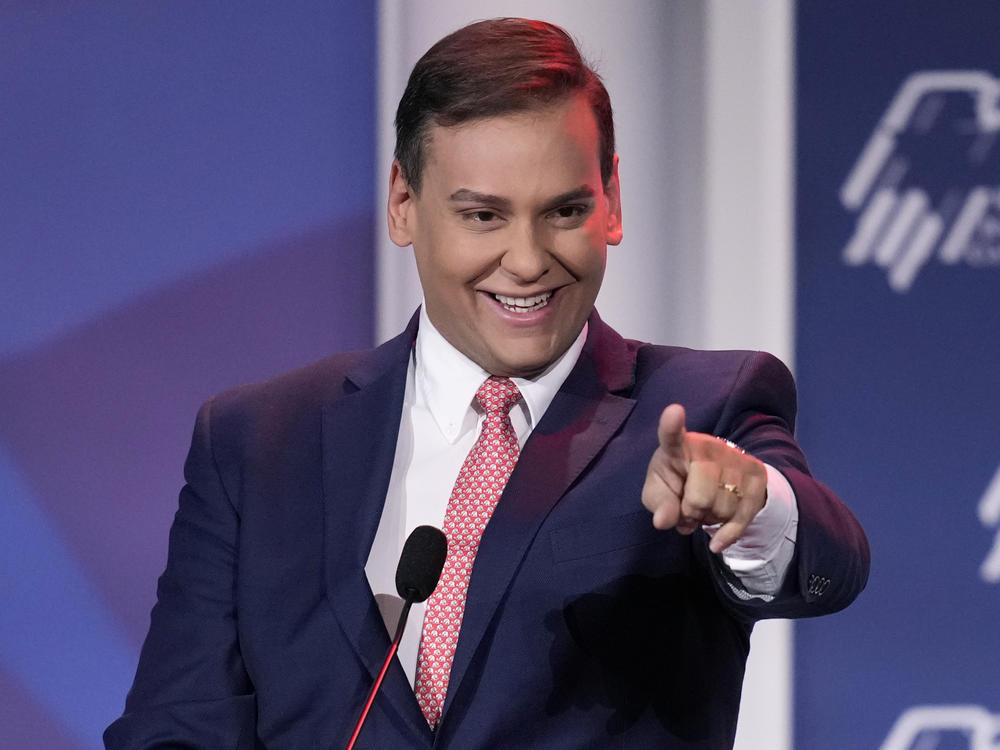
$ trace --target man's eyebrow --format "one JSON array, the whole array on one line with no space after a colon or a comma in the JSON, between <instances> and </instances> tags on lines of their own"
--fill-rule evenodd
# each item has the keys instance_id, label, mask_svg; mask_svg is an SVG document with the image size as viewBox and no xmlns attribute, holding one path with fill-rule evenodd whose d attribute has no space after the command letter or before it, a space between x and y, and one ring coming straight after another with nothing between
<instances>
[{"instance_id":1,"label":"man's eyebrow","mask_svg":"<svg viewBox=\"0 0 1000 750\"><path fill-rule=\"evenodd\" d=\"M594 190L588 185L583 185L579 187L554 197L548 204L553 207L581 200L592 199L595 194Z\"/></svg>"},{"instance_id":2,"label":"man's eyebrow","mask_svg":"<svg viewBox=\"0 0 1000 750\"><path fill-rule=\"evenodd\" d=\"M511 202L507 199L495 195L482 193L465 188L461 188L450 195L449 200L453 202L464 202L486 204L506 210L511 207Z\"/></svg>"},{"instance_id":3,"label":"man's eyebrow","mask_svg":"<svg viewBox=\"0 0 1000 750\"><path fill-rule=\"evenodd\" d=\"M465 188L461 188L450 195L449 200L453 202L467 202L494 205L500 208L509 209L512 203L507 199L499 196L479 192ZM586 184L556 196L548 201L548 205L554 207L575 201L592 199L595 194L594 189Z\"/></svg>"}]
</instances>

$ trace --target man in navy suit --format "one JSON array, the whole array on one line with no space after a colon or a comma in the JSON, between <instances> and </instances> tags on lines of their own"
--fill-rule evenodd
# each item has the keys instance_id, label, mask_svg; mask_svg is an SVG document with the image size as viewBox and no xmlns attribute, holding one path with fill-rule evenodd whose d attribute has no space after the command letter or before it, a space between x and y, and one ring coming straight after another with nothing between
<instances>
[{"instance_id":1,"label":"man in navy suit","mask_svg":"<svg viewBox=\"0 0 1000 750\"><path fill-rule=\"evenodd\" d=\"M621 205L610 103L603 86L562 29L540 22L503 19L472 24L440 41L417 63L400 104L388 209L389 235L399 246L413 245L425 301L405 332L376 350L335 356L270 381L234 389L207 403L199 414L157 603L125 714L104 733L108 747L303 748L344 746L387 647L396 609L390 576L406 534L422 522L441 524L456 475L484 420L472 397L487 376L511 379L521 394L509 417L521 453L477 549L440 720L428 723L415 698L422 608L394 660L357 746L372 748L731 748L750 633L758 618L820 615L846 606L863 589L868 573L868 544L853 515L812 476L793 437L795 389L787 369L771 356L754 352L702 352L625 340L603 323L592 308L602 280L607 248L622 239Z\"/></svg>"}]
</instances>

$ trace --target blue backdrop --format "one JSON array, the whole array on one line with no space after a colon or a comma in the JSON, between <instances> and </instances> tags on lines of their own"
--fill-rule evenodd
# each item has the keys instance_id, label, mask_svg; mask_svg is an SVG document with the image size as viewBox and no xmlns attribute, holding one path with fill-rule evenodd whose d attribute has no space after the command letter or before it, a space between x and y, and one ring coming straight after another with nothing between
<instances>
[{"instance_id":1,"label":"blue backdrop","mask_svg":"<svg viewBox=\"0 0 1000 750\"><path fill-rule=\"evenodd\" d=\"M873 570L868 590L845 614L796 625L796 747L812 750L988 748L1000 746L1000 629L1000 562L994 549L1000 524L1000 484L990 485L1000 463L1000 304L1000 57L997 40L1000 6L994 2L932 3L903 0L801 3L797 12L797 368L801 405L800 437L816 474L829 480L860 516L873 546Z\"/></svg>"},{"instance_id":2,"label":"blue backdrop","mask_svg":"<svg viewBox=\"0 0 1000 750\"><path fill-rule=\"evenodd\" d=\"M99 748L101 730L120 713L148 622L195 412L200 402L225 386L263 377L338 350L371 345L373 333L373 273L376 31L373 4L306 0L289 3L134 3L23 2L0 5L0 259L0 748Z\"/></svg>"}]
</instances>

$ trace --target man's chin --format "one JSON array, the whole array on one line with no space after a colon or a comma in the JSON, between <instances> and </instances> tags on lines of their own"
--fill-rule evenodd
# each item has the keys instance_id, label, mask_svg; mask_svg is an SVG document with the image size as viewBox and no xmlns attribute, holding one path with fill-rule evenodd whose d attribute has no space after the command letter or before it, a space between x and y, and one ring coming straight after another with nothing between
<instances>
[{"instance_id":1,"label":"man's chin","mask_svg":"<svg viewBox=\"0 0 1000 750\"><path fill-rule=\"evenodd\" d=\"M501 357L491 357L486 364L480 363L490 374L502 377L532 378L538 376L556 360L562 352L554 353L550 351L514 352L506 350Z\"/></svg>"}]
</instances>

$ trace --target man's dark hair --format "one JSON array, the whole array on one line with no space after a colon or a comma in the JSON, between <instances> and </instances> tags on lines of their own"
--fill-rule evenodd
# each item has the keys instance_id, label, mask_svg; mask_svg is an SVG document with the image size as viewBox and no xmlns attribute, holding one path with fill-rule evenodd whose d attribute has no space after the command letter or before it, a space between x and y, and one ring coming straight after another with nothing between
<instances>
[{"instance_id":1,"label":"man's dark hair","mask_svg":"<svg viewBox=\"0 0 1000 750\"><path fill-rule=\"evenodd\" d=\"M537 109L553 104L576 93L583 93L589 102L598 126L600 167L604 185L611 179L614 153L614 126L609 96L599 76L583 59L574 41L562 28L546 22L517 18L499 18L470 24L441 39L416 63L398 107L395 120L396 138L395 156L401 166L403 176L413 191L419 192L430 125L451 126L478 119Z\"/></svg>"}]
</instances>

